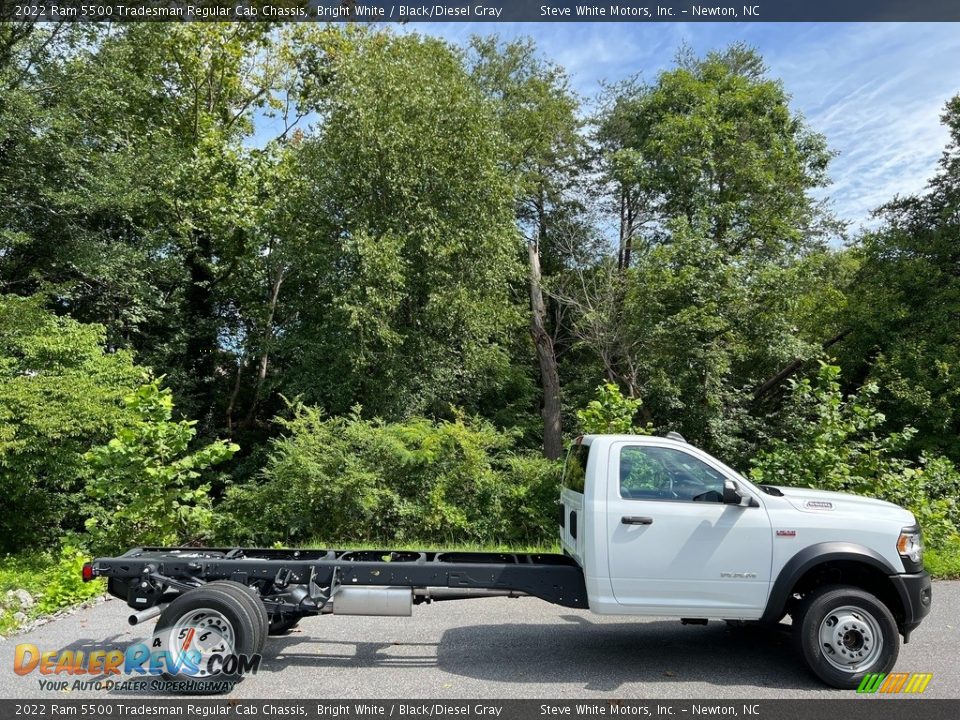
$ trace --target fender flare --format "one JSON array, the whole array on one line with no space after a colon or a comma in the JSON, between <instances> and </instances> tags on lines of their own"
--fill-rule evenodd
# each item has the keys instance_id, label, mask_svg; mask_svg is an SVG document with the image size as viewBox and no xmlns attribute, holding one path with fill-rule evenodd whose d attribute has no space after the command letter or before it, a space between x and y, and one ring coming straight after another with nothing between
<instances>
[{"instance_id":1,"label":"fender flare","mask_svg":"<svg viewBox=\"0 0 960 720\"><path fill-rule=\"evenodd\" d=\"M772 586L761 621L767 623L777 623L782 616L793 587L807 571L820 564L832 561L854 561L873 567L887 576L898 574L900 571L890 565L887 559L871 548L852 542L835 541L814 544L799 551L783 566Z\"/></svg>"}]
</instances>

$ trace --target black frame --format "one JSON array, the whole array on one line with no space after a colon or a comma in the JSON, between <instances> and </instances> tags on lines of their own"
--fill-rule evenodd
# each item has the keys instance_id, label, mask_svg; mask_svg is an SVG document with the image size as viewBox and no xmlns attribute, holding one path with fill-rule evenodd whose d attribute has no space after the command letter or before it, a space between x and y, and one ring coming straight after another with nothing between
<instances>
[{"instance_id":1,"label":"black frame","mask_svg":"<svg viewBox=\"0 0 960 720\"><path fill-rule=\"evenodd\" d=\"M558 554L491 553L446 551L351 550L145 547L133 549L121 556L93 560L93 576L108 578L108 591L135 609L145 609L168 600L170 591L184 592L215 580L231 580L259 588L263 602L271 612L319 613L340 586L378 586L463 589L467 598L474 589L524 593L569 608L588 608L587 593L582 569L570 556ZM307 587L310 602L304 604L302 591L293 605L288 590L292 587Z\"/></svg>"}]
</instances>

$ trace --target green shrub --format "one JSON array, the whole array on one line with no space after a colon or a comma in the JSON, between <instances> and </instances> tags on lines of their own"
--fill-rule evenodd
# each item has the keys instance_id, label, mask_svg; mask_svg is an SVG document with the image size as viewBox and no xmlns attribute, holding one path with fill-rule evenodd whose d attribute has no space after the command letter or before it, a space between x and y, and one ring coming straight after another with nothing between
<instances>
[{"instance_id":1,"label":"green shrub","mask_svg":"<svg viewBox=\"0 0 960 720\"><path fill-rule=\"evenodd\" d=\"M754 458L750 474L753 479L762 483L812 487L877 497L906 507L918 518L929 546L940 545L956 534L960 518L956 502L960 488L960 474L952 463L945 458L924 456L915 464L900 454L916 432L910 427L891 432L884 432L885 416L874 407L873 400L878 391L877 385L867 384L855 393L844 396L840 388L840 368L822 362L817 378L791 382L791 392L785 415L790 437L773 441Z\"/></svg>"},{"instance_id":2,"label":"green shrub","mask_svg":"<svg viewBox=\"0 0 960 720\"><path fill-rule=\"evenodd\" d=\"M142 386L124 400L137 418L136 422L120 430L115 438L87 453L85 458L92 472L85 491L92 500L86 525L92 549L105 552L121 550L134 545L172 545L205 538L211 527L212 515L209 483L198 482L203 471L231 457L240 448L235 444L216 441L191 452L188 448L196 433L194 421L172 421L173 401L170 389L161 389L158 381Z\"/></svg>"},{"instance_id":3,"label":"green shrub","mask_svg":"<svg viewBox=\"0 0 960 720\"><path fill-rule=\"evenodd\" d=\"M506 490L506 499L501 508L504 527L496 536L496 541L529 544L548 544L557 542L557 519L562 463L547 460L536 454L519 454L507 458L503 468L503 479Z\"/></svg>"},{"instance_id":4,"label":"green shrub","mask_svg":"<svg viewBox=\"0 0 960 720\"><path fill-rule=\"evenodd\" d=\"M643 426L636 423L635 418L642 404L642 400L624 396L617 385L613 383L605 383L597 386L594 399L589 402L585 408L576 412L579 428L583 434L651 434L652 429L649 425Z\"/></svg>"},{"instance_id":5,"label":"green shrub","mask_svg":"<svg viewBox=\"0 0 960 720\"><path fill-rule=\"evenodd\" d=\"M319 537L334 542L462 542L485 543L501 541L538 542L549 535L554 522L559 472L556 463L512 451L513 438L483 421L459 416L453 421L432 422L420 417L397 423L361 419L358 408L350 416L327 418L316 408L297 406L292 419L281 421L287 435L274 441L261 481L231 488L224 503L218 508L219 532L225 542L300 542Z\"/></svg>"},{"instance_id":6,"label":"green shrub","mask_svg":"<svg viewBox=\"0 0 960 720\"><path fill-rule=\"evenodd\" d=\"M960 579L960 537L954 536L950 541L943 543L941 547L928 549L925 554L924 560L925 568L935 577L942 579Z\"/></svg>"},{"instance_id":7,"label":"green shrub","mask_svg":"<svg viewBox=\"0 0 960 720\"><path fill-rule=\"evenodd\" d=\"M75 517L75 509L82 496L83 454L94 444L105 442L131 419L121 399L143 381L146 370L135 365L130 352L106 352L104 327L81 323L46 311L43 297L0 296L0 481L6 505L0 519L0 552L51 546L65 530L82 530L81 519Z\"/></svg>"},{"instance_id":8,"label":"green shrub","mask_svg":"<svg viewBox=\"0 0 960 720\"><path fill-rule=\"evenodd\" d=\"M82 578L82 568L84 563L89 560L89 554L79 548L69 545L64 545L56 562L44 575L45 581L43 589L37 602L37 611L42 614L50 613L104 593L104 582L100 580L91 582L84 582Z\"/></svg>"},{"instance_id":9,"label":"green shrub","mask_svg":"<svg viewBox=\"0 0 960 720\"><path fill-rule=\"evenodd\" d=\"M12 631L21 625L24 617L28 620L39 615L50 613L99 595L104 591L104 581L98 580L88 583L83 583L81 572L83 563L90 557L83 551L66 540L61 549L55 552L26 551L16 555L0 555L0 635ZM34 604L22 604L16 595L6 593L19 590L26 591L32 598Z\"/></svg>"},{"instance_id":10,"label":"green shrub","mask_svg":"<svg viewBox=\"0 0 960 720\"><path fill-rule=\"evenodd\" d=\"M924 497L934 499L938 502L944 518L952 529L960 528L960 472L954 463L945 457L939 456L930 456L923 454L920 461L918 489Z\"/></svg>"}]
</instances>

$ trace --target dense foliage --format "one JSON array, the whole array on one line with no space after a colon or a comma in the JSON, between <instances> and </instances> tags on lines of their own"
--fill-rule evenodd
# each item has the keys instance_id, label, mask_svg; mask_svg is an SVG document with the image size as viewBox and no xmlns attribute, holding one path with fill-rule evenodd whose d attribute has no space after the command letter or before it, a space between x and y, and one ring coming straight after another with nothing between
<instances>
[{"instance_id":1,"label":"dense foliage","mask_svg":"<svg viewBox=\"0 0 960 720\"><path fill-rule=\"evenodd\" d=\"M589 401L583 409L576 411L580 431L584 434L647 434L650 428L637 425L636 416L642 404L641 399L624 396L619 387L613 383L606 383L597 387L595 399Z\"/></svg>"},{"instance_id":2,"label":"dense foliage","mask_svg":"<svg viewBox=\"0 0 960 720\"><path fill-rule=\"evenodd\" d=\"M960 472L945 458L923 456L912 462L904 452L917 430L909 426L894 432L883 431L885 416L877 410L875 403L878 387L870 383L847 395L841 391L839 367L823 363L817 376L790 382L791 390L785 413L789 415L790 437L773 439L753 460L750 476L759 482L775 485L799 485L873 496L907 507L915 514L929 541L936 545L952 539L960 525Z\"/></svg>"},{"instance_id":3,"label":"dense foliage","mask_svg":"<svg viewBox=\"0 0 960 720\"><path fill-rule=\"evenodd\" d=\"M82 454L94 444L105 441L134 418L122 407L121 399L142 379L145 371L134 364L130 352L104 352L104 327L79 323L68 317L55 315L43 309L44 299L4 296L0 298L0 483L8 509L0 515L0 551L8 552L26 545L49 544L63 529L83 529L83 520L76 512L81 499L86 468Z\"/></svg>"},{"instance_id":4,"label":"dense foliage","mask_svg":"<svg viewBox=\"0 0 960 720\"><path fill-rule=\"evenodd\" d=\"M813 485L885 497L914 509L934 542L948 546L958 527L960 272L960 96L948 102L942 117L952 136L938 171L922 195L890 199L870 230L852 238L813 193L829 184L830 142L791 109L789 95L755 51L739 44L698 57L686 52L653 80L613 86L587 102L574 93L563 68L542 57L532 42L475 38L463 49L422 35L365 27L144 23L113 28L5 24L0 29L0 478L8 507L0 522L0 551L64 543L63 567L76 563L75 545L114 549L143 542L409 542L538 543L551 538L563 441L582 431L665 432L674 430L766 482Z\"/></svg>"},{"instance_id":5,"label":"dense foliage","mask_svg":"<svg viewBox=\"0 0 960 720\"><path fill-rule=\"evenodd\" d=\"M172 421L173 401L171 391L153 382L142 386L124 399L125 406L133 413L135 420L104 445L95 447L83 456L91 472L85 490L91 502L85 526L94 550L118 552L133 537L141 545L162 546L207 538L212 524L210 483L198 482L203 471L230 458L240 448L234 443L216 441L191 451L189 447L196 433L194 421Z\"/></svg>"},{"instance_id":6,"label":"dense foliage","mask_svg":"<svg viewBox=\"0 0 960 720\"><path fill-rule=\"evenodd\" d=\"M402 422L387 423L379 419L363 420L359 406L345 416L327 417L315 407L296 407L293 418L283 422L285 434L274 441L261 480L231 489L222 507L226 510L222 533L257 543L300 543L313 540L321 543L415 541L437 544L456 542L528 544L543 541L553 524L559 488L559 467L533 453L516 452L513 438L480 419L456 415L455 420L434 422L417 416Z\"/></svg>"},{"instance_id":7,"label":"dense foliage","mask_svg":"<svg viewBox=\"0 0 960 720\"><path fill-rule=\"evenodd\" d=\"M883 388L878 402L892 425L907 422L918 430L910 445L913 452L945 453L956 462L960 459L960 379L960 242L960 95L948 102L942 117L951 141L941 160L939 169L922 195L896 198L878 210L879 228L866 234L854 249L859 265L842 319L852 331L848 340L838 346L837 355L857 381L875 381Z\"/></svg>"},{"instance_id":8,"label":"dense foliage","mask_svg":"<svg viewBox=\"0 0 960 720\"><path fill-rule=\"evenodd\" d=\"M296 148L301 176L297 239L306 249L290 260L286 287L297 295L289 300L286 312L293 314L279 342L286 382L283 389L340 415L360 401L368 412L396 418L418 413L443 414L451 402L473 410L499 393L502 379L510 374L509 337L521 318L509 289L519 274L519 238L513 223L511 178L498 166L503 147L491 111L456 55L442 42L410 36L398 38L380 34L355 44L329 60L336 79L318 107L325 119L315 134Z\"/></svg>"}]
</instances>

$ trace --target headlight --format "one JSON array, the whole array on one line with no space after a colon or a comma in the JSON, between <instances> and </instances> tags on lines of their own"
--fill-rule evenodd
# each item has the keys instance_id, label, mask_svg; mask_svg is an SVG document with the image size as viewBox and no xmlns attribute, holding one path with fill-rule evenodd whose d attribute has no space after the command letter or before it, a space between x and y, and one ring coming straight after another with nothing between
<instances>
[{"instance_id":1,"label":"headlight","mask_svg":"<svg viewBox=\"0 0 960 720\"><path fill-rule=\"evenodd\" d=\"M897 543L897 549L902 558L908 558L914 563L918 564L922 562L923 550L922 537L920 532L917 528L913 527L902 530Z\"/></svg>"}]
</instances>

